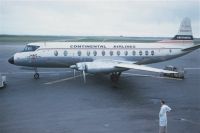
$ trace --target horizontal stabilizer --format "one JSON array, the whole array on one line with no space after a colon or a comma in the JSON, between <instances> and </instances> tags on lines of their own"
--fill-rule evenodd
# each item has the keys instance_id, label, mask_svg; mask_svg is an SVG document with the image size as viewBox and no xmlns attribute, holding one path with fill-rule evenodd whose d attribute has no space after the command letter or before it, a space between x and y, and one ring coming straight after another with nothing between
<instances>
[{"instance_id":1,"label":"horizontal stabilizer","mask_svg":"<svg viewBox=\"0 0 200 133\"><path fill-rule=\"evenodd\" d=\"M195 45L192 47L186 48L181 51L192 51L197 49L200 48L200 43L199 45Z\"/></svg>"}]
</instances>

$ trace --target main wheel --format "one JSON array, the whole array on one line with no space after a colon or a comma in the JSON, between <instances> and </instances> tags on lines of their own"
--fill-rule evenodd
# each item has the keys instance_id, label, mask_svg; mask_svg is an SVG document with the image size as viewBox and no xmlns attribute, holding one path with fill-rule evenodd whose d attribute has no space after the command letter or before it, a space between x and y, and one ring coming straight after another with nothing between
<instances>
[{"instance_id":1,"label":"main wheel","mask_svg":"<svg viewBox=\"0 0 200 133\"><path fill-rule=\"evenodd\" d=\"M3 86L6 87L7 86L6 82L3 82Z\"/></svg>"},{"instance_id":2,"label":"main wheel","mask_svg":"<svg viewBox=\"0 0 200 133\"><path fill-rule=\"evenodd\" d=\"M39 79L39 73L35 73L34 75L34 79Z\"/></svg>"},{"instance_id":3,"label":"main wheel","mask_svg":"<svg viewBox=\"0 0 200 133\"><path fill-rule=\"evenodd\" d=\"M119 78L119 75L117 74L111 74L110 78L112 82L118 82Z\"/></svg>"}]
</instances>

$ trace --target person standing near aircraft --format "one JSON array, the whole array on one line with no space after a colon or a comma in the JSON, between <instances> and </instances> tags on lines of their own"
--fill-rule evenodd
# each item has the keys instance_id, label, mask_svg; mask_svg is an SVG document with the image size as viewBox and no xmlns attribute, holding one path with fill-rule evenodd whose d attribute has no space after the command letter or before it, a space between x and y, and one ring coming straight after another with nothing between
<instances>
[{"instance_id":1,"label":"person standing near aircraft","mask_svg":"<svg viewBox=\"0 0 200 133\"><path fill-rule=\"evenodd\" d=\"M161 106L159 114L159 133L167 133L167 112L170 112L171 110L171 108L167 105L166 105L164 100L161 100Z\"/></svg>"}]
</instances>

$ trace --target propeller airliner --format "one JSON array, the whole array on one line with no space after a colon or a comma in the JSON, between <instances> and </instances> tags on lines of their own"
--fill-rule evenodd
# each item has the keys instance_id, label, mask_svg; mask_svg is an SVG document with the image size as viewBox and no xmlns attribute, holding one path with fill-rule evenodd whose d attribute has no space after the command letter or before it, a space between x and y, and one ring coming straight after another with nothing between
<instances>
[{"instance_id":1,"label":"propeller airliner","mask_svg":"<svg viewBox=\"0 0 200 133\"><path fill-rule=\"evenodd\" d=\"M192 32L191 23L189 18L184 18L181 23L178 33L171 39L168 40L164 40L152 43L137 43L115 42L39 42L31 43L27 44L23 51L14 54L8 61L9 63L20 66L24 66L36 68L35 69L34 79L39 79L39 74L37 68L41 67L54 68L70 68L75 70L73 71L81 71L83 75L84 83L86 80L86 73L99 74L97 73L110 74L111 81L118 81L119 78L122 72L127 71L125 70L133 69L158 73L178 73L173 71L155 68L145 65L153 63L160 62L176 58L187 54L200 47L200 45L195 45L193 42L193 37Z\"/></svg>"}]
</instances>

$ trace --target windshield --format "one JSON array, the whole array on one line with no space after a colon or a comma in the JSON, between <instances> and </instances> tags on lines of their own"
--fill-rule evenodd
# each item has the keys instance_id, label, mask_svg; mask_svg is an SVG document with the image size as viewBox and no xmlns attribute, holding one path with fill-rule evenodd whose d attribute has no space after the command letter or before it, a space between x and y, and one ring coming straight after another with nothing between
<instances>
[{"instance_id":1,"label":"windshield","mask_svg":"<svg viewBox=\"0 0 200 133\"><path fill-rule=\"evenodd\" d=\"M38 46L30 45L26 45L26 46L23 51L23 52L34 51L40 47Z\"/></svg>"}]
</instances>

